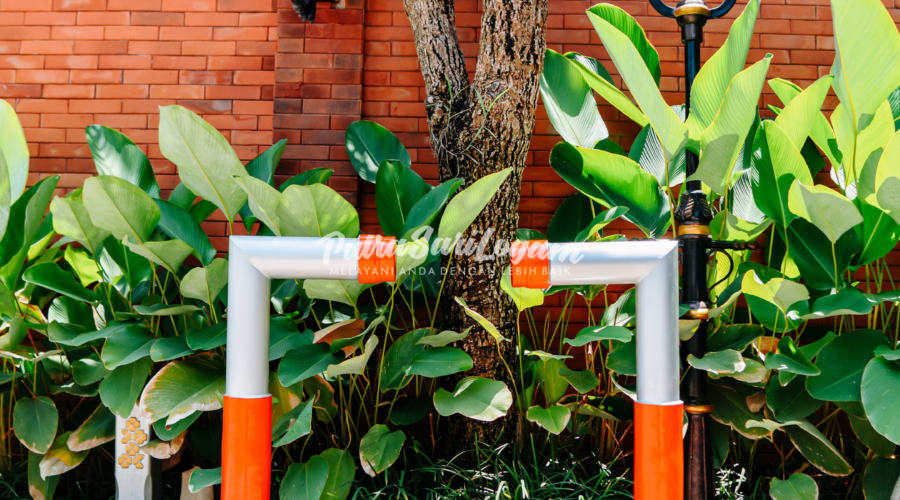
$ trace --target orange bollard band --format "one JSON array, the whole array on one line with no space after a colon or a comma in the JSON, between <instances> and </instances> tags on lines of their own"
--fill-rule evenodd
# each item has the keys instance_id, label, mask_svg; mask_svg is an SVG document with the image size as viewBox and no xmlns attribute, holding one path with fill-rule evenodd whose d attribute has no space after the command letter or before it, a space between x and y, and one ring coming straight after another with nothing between
<instances>
[{"instance_id":1,"label":"orange bollard band","mask_svg":"<svg viewBox=\"0 0 900 500\"><path fill-rule=\"evenodd\" d=\"M510 249L511 255L511 285L516 288L545 289L550 287L549 249L547 240L533 240L529 241L519 241L513 242Z\"/></svg>"},{"instance_id":2,"label":"orange bollard band","mask_svg":"<svg viewBox=\"0 0 900 500\"><path fill-rule=\"evenodd\" d=\"M224 400L224 415L222 449L222 500L270 500L271 463L272 453L271 435L272 397L236 398L225 395Z\"/></svg>"},{"instance_id":3,"label":"orange bollard band","mask_svg":"<svg viewBox=\"0 0 900 500\"><path fill-rule=\"evenodd\" d=\"M635 500L682 500L684 493L683 410L683 404L660 405L646 404L636 402L634 406L635 438L635 467L634 484Z\"/></svg>"},{"instance_id":4,"label":"orange bollard band","mask_svg":"<svg viewBox=\"0 0 900 500\"><path fill-rule=\"evenodd\" d=\"M396 238L378 235L360 235L359 239L358 274L358 282L368 284L387 282L393 282L396 278L396 266L395 262L396 246Z\"/></svg>"}]
</instances>

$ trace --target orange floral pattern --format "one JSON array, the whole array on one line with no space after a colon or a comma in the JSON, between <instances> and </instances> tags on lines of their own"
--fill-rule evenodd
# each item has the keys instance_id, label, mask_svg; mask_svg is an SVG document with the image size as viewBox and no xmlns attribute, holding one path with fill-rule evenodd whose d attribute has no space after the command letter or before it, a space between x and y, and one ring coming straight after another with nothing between
<instances>
[{"instance_id":1,"label":"orange floral pattern","mask_svg":"<svg viewBox=\"0 0 900 500\"><path fill-rule=\"evenodd\" d=\"M123 437L121 441L125 445L125 453L118 457L118 463L123 468L129 468L131 465L138 469L143 469L144 466L142 462L144 454L140 453L140 445L144 444L148 439L148 435L141 427L140 421L133 416L126 421L125 428L121 430Z\"/></svg>"}]
</instances>

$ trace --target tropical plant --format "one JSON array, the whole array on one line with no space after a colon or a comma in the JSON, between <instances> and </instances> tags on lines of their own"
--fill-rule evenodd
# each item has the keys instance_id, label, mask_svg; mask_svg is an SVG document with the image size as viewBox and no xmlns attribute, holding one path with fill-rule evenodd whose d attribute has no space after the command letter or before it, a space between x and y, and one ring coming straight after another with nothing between
<instances>
[{"instance_id":1,"label":"tropical plant","mask_svg":"<svg viewBox=\"0 0 900 500\"><path fill-rule=\"evenodd\" d=\"M714 239L732 241L766 240L758 263L747 249L718 251L707 277L718 308L710 309L709 352L700 359L689 355L683 369L709 371L714 426L712 436L717 467L729 460L743 464L752 475L759 443L772 442L783 462L769 471L771 498L813 500L826 480L794 472L798 453L817 472L833 476L862 475L850 488L862 489L867 499L889 499L900 475L900 462L892 457L900 437L900 409L893 403L900 394L900 355L897 350L900 309L887 257L900 238L900 80L900 36L886 8L876 0L832 0L836 53L832 71L804 89L780 78L768 82L784 105L768 107L775 117L760 119L758 104L770 56L744 68L760 1L751 0L732 26L727 41L700 70L692 89L689 116L684 120L683 106L667 106L658 89L659 56L633 18L616 6L600 4L588 9L588 15L631 96L620 90L599 61L579 54L548 52L541 90L548 116L564 141L554 147L549 160L560 176L580 192L564 201L546 233L550 241L576 241L593 232L598 223L621 215L651 238L662 237L671 224L675 192L684 179L684 149L699 154L699 167L690 180L702 181L716 216L710 227ZM591 89L644 129L627 154L606 135ZM634 351L586 342L589 357L608 351L605 367L614 373L595 389L598 396L628 391L616 376L633 375ZM840 100L828 119L821 109L831 88ZM697 322L682 319L681 339L689 339Z\"/></svg>"}]
</instances>

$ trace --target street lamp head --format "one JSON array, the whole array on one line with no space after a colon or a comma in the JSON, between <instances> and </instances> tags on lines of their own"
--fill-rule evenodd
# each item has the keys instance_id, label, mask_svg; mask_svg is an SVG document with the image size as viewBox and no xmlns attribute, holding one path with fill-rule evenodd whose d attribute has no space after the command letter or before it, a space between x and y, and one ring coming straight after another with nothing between
<instances>
[{"instance_id":1,"label":"street lamp head","mask_svg":"<svg viewBox=\"0 0 900 500\"><path fill-rule=\"evenodd\" d=\"M667 5L661 0L650 0L651 4L657 12L666 17L681 19L683 17L690 16L695 20L701 17L705 19L713 19L721 17L728 13L735 3L735 0L725 0L717 7L710 9L706 4L704 0L682 0L673 8ZM691 24L691 21L686 19L687 24Z\"/></svg>"}]
</instances>

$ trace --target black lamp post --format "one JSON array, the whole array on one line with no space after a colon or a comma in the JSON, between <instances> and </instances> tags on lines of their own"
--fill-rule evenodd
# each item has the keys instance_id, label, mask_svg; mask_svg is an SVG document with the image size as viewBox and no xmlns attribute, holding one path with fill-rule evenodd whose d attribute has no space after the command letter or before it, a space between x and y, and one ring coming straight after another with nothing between
<instances>
[{"instance_id":1,"label":"black lamp post","mask_svg":"<svg viewBox=\"0 0 900 500\"><path fill-rule=\"evenodd\" d=\"M682 302L690 306L688 318L702 320L692 338L683 344L683 355L692 354L697 357L704 357L706 349L708 309L710 300L706 274L710 251L715 245L711 240L709 226L713 215L699 181L690 181L685 184L675 213L682 250ZM707 396L707 374L700 370L690 370L684 379L681 391L689 426L685 441L685 500L711 500L715 499L709 415L713 409ZM668 6L661 0L649 0L655 10L665 17L675 18L682 30L682 41L685 47L685 112L689 115L691 88L701 66L700 49L703 38L703 27L708 19L722 17L733 7L735 0L726 0L718 7L710 9L703 0L683 0L674 8ZM698 164L698 155L688 150L686 157L686 176L695 174Z\"/></svg>"}]
</instances>

